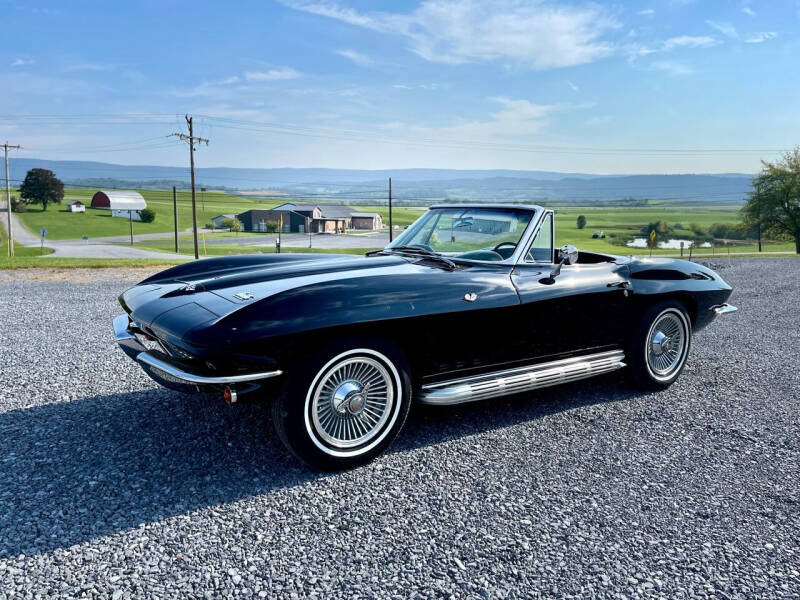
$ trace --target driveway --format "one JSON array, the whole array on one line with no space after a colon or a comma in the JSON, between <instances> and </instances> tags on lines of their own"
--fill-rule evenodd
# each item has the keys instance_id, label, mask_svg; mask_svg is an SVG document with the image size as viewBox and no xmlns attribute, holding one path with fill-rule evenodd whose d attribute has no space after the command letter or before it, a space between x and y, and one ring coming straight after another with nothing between
<instances>
[{"instance_id":1,"label":"driveway","mask_svg":"<svg viewBox=\"0 0 800 600\"><path fill-rule=\"evenodd\" d=\"M741 310L718 320L695 337L684 374L669 390L647 394L627 386L621 377L607 376L518 396L446 408L415 406L393 449L369 465L340 473L318 474L304 469L284 450L271 429L269 402L228 405L217 395L188 396L160 388L114 345L109 321L121 311L116 295L150 273L144 269L0 271L0 380L0 598L584 598L800 598L800 330L800 259L736 259L718 271L735 288L731 300Z\"/></svg>"}]
</instances>

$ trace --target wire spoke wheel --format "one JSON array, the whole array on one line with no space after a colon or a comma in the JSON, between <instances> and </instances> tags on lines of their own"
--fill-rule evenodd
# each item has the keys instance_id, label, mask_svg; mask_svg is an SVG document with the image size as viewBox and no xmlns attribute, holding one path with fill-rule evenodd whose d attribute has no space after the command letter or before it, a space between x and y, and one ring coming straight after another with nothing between
<instances>
[{"instance_id":1,"label":"wire spoke wheel","mask_svg":"<svg viewBox=\"0 0 800 600\"><path fill-rule=\"evenodd\" d=\"M358 355L341 359L328 367L318 379L314 388L310 409L311 424L317 437L334 448L351 449L367 444L380 434L393 412L396 402L396 391L392 376L386 366L376 358Z\"/></svg>"},{"instance_id":2,"label":"wire spoke wheel","mask_svg":"<svg viewBox=\"0 0 800 600\"><path fill-rule=\"evenodd\" d=\"M645 355L648 368L656 379L662 381L670 379L683 365L688 351L690 331L685 315L676 309L667 309L658 315L654 320L649 330L646 340Z\"/></svg>"}]
</instances>

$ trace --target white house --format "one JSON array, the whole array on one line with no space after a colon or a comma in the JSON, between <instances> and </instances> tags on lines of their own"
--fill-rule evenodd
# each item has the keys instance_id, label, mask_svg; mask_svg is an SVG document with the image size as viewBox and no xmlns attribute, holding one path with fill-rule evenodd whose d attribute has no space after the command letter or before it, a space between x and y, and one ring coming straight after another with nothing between
<instances>
[{"instance_id":1,"label":"white house","mask_svg":"<svg viewBox=\"0 0 800 600\"><path fill-rule=\"evenodd\" d=\"M85 204L78 200L72 202L67 205L67 211L76 213L79 212L85 212L86 209Z\"/></svg>"},{"instance_id":2,"label":"white house","mask_svg":"<svg viewBox=\"0 0 800 600\"><path fill-rule=\"evenodd\" d=\"M146 203L142 195L135 191L121 190L114 190L110 191L99 191L94 194L91 203L92 208L111 210L111 217L131 218L137 221L141 220L138 212L146 208Z\"/></svg>"}]
</instances>

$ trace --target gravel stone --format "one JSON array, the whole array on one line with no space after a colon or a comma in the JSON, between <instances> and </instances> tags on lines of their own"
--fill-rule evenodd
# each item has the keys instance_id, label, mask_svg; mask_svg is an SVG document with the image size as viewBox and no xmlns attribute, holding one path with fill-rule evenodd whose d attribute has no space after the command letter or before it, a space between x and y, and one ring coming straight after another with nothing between
<instances>
[{"instance_id":1,"label":"gravel stone","mask_svg":"<svg viewBox=\"0 0 800 600\"><path fill-rule=\"evenodd\" d=\"M724 260L714 266L735 289L731 302L741 308L696 335L684 375L666 392L644 393L629 388L617 374L519 396L452 408L414 407L406 427L389 453L364 467L337 474L310 473L291 458L272 433L267 403L227 405L217 396L186 396L157 387L113 343L110 320L121 311L115 297L147 273L131 270L0 272L0 598L376 598L441 597L754 598L800 597L800 305L800 259Z\"/></svg>"}]
</instances>

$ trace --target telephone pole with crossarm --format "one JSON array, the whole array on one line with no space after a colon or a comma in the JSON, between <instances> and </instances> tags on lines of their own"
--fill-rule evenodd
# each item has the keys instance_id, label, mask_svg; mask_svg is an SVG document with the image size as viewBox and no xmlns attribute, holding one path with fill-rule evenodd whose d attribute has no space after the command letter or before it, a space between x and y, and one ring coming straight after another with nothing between
<instances>
[{"instance_id":1,"label":"telephone pole with crossarm","mask_svg":"<svg viewBox=\"0 0 800 600\"><path fill-rule=\"evenodd\" d=\"M177 133L169 134L189 143L190 155L191 189L192 209L193 231L194 250L195 259L199 259L198 236L198 232L196 210L195 178L194 152L195 148L195 143L204 143L208 146L209 140L204 138L193 136L193 118L187 114L185 117L188 127L189 134Z\"/></svg>"},{"instance_id":2,"label":"telephone pole with crossarm","mask_svg":"<svg viewBox=\"0 0 800 600\"><path fill-rule=\"evenodd\" d=\"M11 214L12 210L10 194L9 172L8 151L10 149L21 149L20 145L12 146L6 141L3 145L4 150L5 170L5 181L8 218L7 224L8 242L8 257L14 257L14 250L12 224L12 218Z\"/></svg>"}]
</instances>

